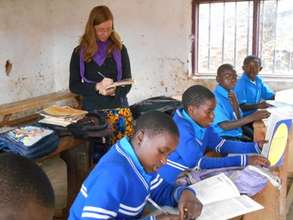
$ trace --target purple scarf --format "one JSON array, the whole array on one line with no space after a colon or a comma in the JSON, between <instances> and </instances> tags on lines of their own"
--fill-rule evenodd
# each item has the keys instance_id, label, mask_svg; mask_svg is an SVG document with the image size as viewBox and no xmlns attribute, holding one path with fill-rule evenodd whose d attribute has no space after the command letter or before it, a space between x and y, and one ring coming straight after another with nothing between
<instances>
[{"instance_id":1,"label":"purple scarf","mask_svg":"<svg viewBox=\"0 0 293 220\"><path fill-rule=\"evenodd\" d=\"M104 62L107 56L107 50L110 42L109 40L105 42L97 41L98 50L97 51L92 58L100 67ZM112 52L112 55L117 67L117 81L121 80L122 78L122 65L121 52L118 48L114 48ZM97 83L94 81L92 81L85 78L85 72L84 53L84 49L81 48L80 51L80 74L82 83L86 82L89 83Z\"/></svg>"}]
</instances>

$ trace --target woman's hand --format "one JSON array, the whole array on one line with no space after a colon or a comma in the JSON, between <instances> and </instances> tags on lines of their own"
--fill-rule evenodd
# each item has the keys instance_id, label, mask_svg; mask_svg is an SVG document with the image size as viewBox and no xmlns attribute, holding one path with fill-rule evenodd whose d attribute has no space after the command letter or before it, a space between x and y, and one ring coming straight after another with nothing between
<instances>
[{"instance_id":1,"label":"woman's hand","mask_svg":"<svg viewBox=\"0 0 293 220\"><path fill-rule=\"evenodd\" d=\"M103 90L101 94L105 96L115 96L116 87L113 87Z\"/></svg>"},{"instance_id":2,"label":"woman's hand","mask_svg":"<svg viewBox=\"0 0 293 220\"><path fill-rule=\"evenodd\" d=\"M181 195L178 206L180 220L190 220L195 219L199 216L200 216L202 210L202 206L201 202L197 199L193 192L189 190L184 190Z\"/></svg>"},{"instance_id":3,"label":"woman's hand","mask_svg":"<svg viewBox=\"0 0 293 220\"><path fill-rule=\"evenodd\" d=\"M103 80L97 83L96 84L96 91L100 92L98 93L105 96L111 96L109 95L114 96L115 94L116 87L115 89L115 87L107 89L108 85L109 87L113 82L114 81L110 78L105 77Z\"/></svg>"}]
</instances>

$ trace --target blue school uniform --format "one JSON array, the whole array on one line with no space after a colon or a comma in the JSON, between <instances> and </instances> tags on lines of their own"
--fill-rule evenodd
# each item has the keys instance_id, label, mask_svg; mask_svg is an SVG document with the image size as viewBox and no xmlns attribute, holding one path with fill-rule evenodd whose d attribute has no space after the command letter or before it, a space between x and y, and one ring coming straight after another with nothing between
<instances>
[{"instance_id":1,"label":"blue school uniform","mask_svg":"<svg viewBox=\"0 0 293 220\"><path fill-rule=\"evenodd\" d=\"M236 166L243 167L247 165L247 153L260 153L259 149L256 143L250 142L245 143L243 142L231 141L223 139L215 133L212 127L204 128L199 125L195 122L192 119L183 109L178 109L173 117L173 119L179 130L180 136L179 143L177 146L175 151L170 154L167 160L167 163L159 169L159 174L166 180L171 183L174 183L178 175L183 171L187 169L204 169L228 167L232 167ZM229 153L238 155L222 157L209 157L205 156L206 150L211 150L217 152L226 154Z\"/></svg>"},{"instance_id":2,"label":"blue school uniform","mask_svg":"<svg viewBox=\"0 0 293 220\"><path fill-rule=\"evenodd\" d=\"M274 93L262 79L258 76L256 76L256 80L254 81L250 80L246 73L243 73L239 80L237 81L235 89L235 92L239 102L239 104L257 104L261 102L263 100L268 100L272 99L275 94ZM251 111L244 111L243 114L245 116L249 115L257 110L253 110Z\"/></svg>"},{"instance_id":3,"label":"blue school uniform","mask_svg":"<svg viewBox=\"0 0 293 220\"><path fill-rule=\"evenodd\" d=\"M220 123L224 122L225 121L233 121L237 120L237 118L236 114L233 109L232 105L228 96L228 91L220 85L217 85L214 91L215 98L217 103L214 112L215 117L213 122L213 126L214 130L219 136L240 137L241 137L243 133L241 127L228 130L225 130L220 127Z\"/></svg>"},{"instance_id":4,"label":"blue school uniform","mask_svg":"<svg viewBox=\"0 0 293 220\"><path fill-rule=\"evenodd\" d=\"M84 182L70 210L69 220L73 220L114 219L136 219L140 217L147 202L148 198L150 198L160 205L176 206L179 198L183 190L188 188L180 185L176 187L163 180L158 173L147 173L142 166L127 138L123 138L116 144L109 151L100 161ZM191 188L188 189L194 192Z\"/></svg>"}]
</instances>

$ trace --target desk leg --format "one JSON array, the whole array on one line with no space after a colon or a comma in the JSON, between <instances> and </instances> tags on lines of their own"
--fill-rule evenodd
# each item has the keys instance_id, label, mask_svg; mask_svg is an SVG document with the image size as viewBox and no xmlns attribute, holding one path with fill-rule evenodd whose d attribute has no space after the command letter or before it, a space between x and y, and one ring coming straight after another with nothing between
<instances>
[{"instance_id":1,"label":"desk leg","mask_svg":"<svg viewBox=\"0 0 293 220\"><path fill-rule=\"evenodd\" d=\"M91 167L91 151L89 143L85 141L84 144L74 148L61 153L60 157L64 160L67 166L67 182L68 187L67 194L68 192L67 199L66 215L68 215L70 207L72 204L76 196L80 190L81 185L85 178L88 174Z\"/></svg>"}]
</instances>

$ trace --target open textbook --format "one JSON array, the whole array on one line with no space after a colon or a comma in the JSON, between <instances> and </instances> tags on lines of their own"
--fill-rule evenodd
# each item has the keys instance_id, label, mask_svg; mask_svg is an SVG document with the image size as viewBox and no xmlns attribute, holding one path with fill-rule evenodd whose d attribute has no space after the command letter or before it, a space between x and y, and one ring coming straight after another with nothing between
<instances>
[{"instance_id":1,"label":"open textbook","mask_svg":"<svg viewBox=\"0 0 293 220\"><path fill-rule=\"evenodd\" d=\"M197 197L203 205L202 213L196 220L224 220L240 216L247 213L263 209L263 206L262 206L247 196L245 195L240 195L239 191L235 185L225 174L222 173L215 176L208 178L197 183L191 186L196 191ZM173 208L167 207L163 207L164 211L174 214L178 214L178 210Z\"/></svg>"}]
</instances>

